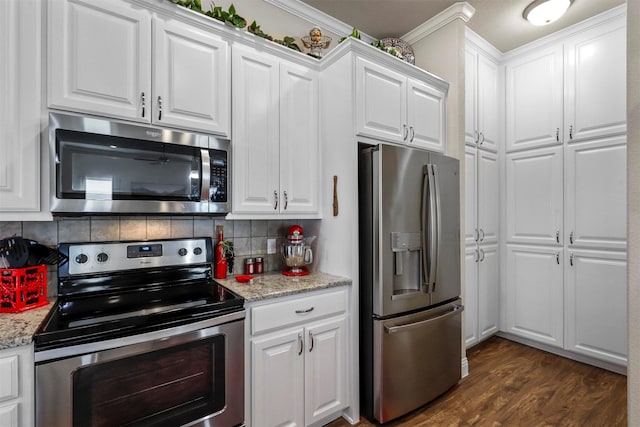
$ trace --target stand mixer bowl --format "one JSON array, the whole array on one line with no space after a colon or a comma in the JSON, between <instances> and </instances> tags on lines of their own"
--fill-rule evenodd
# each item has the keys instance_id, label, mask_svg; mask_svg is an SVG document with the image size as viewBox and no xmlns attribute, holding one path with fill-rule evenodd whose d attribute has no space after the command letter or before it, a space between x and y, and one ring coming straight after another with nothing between
<instances>
[{"instance_id":1,"label":"stand mixer bowl","mask_svg":"<svg viewBox=\"0 0 640 427\"><path fill-rule=\"evenodd\" d=\"M307 270L304 266L313 263L313 254L311 249L309 246L301 244L285 244L283 247L283 256L285 264L287 266L287 270L285 273L309 274Z\"/></svg>"}]
</instances>

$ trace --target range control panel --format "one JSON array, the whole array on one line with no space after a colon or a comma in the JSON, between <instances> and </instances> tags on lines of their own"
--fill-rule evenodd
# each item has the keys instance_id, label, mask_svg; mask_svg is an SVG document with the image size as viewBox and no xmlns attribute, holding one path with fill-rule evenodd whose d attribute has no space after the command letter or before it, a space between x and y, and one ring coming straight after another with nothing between
<instances>
[{"instance_id":1,"label":"range control panel","mask_svg":"<svg viewBox=\"0 0 640 427\"><path fill-rule=\"evenodd\" d=\"M197 238L162 240L129 242L114 242L66 243L59 246L60 251L68 255L68 275L81 275L147 268L159 268L169 266L186 266L211 262L211 238Z\"/></svg>"}]
</instances>

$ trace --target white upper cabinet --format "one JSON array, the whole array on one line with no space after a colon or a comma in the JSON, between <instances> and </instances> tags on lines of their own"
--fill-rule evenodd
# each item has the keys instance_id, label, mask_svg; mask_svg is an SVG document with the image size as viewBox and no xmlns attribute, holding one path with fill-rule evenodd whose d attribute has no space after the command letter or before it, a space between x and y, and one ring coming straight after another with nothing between
<instances>
[{"instance_id":1,"label":"white upper cabinet","mask_svg":"<svg viewBox=\"0 0 640 427\"><path fill-rule=\"evenodd\" d=\"M538 246L523 246L507 245L506 286L506 324L507 332L558 347L563 347L564 314L563 309L563 259L562 248Z\"/></svg>"},{"instance_id":2,"label":"white upper cabinet","mask_svg":"<svg viewBox=\"0 0 640 427\"><path fill-rule=\"evenodd\" d=\"M276 57L246 46L234 46L233 65L234 69L233 88L234 93L233 114L233 214L262 214L267 215L300 214L319 215L319 159L318 80L316 72L287 62Z\"/></svg>"},{"instance_id":3,"label":"white upper cabinet","mask_svg":"<svg viewBox=\"0 0 640 427\"><path fill-rule=\"evenodd\" d=\"M226 136L230 136L230 50L227 42L215 34L172 19L168 19L122 1L61 0L49 3L48 107L202 131Z\"/></svg>"},{"instance_id":4,"label":"white upper cabinet","mask_svg":"<svg viewBox=\"0 0 640 427\"><path fill-rule=\"evenodd\" d=\"M148 121L151 113L151 14L146 10L122 1L95 0L61 0L48 3L48 103L50 107L89 113L96 113L121 118Z\"/></svg>"},{"instance_id":5,"label":"white upper cabinet","mask_svg":"<svg viewBox=\"0 0 640 427\"><path fill-rule=\"evenodd\" d=\"M228 42L215 35L175 20L157 16L154 20L154 52L153 97L150 101L153 116L152 121L172 126L196 129L212 133L228 136L230 127L231 84L230 67L231 52Z\"/></svg>"},{"instance_id":6,"label":"white upper cabinet","mask_svg":"<svg viewBox=\"0 0 640 427\"><path fill-rule=\"evenodd\" d=\"M506 215L507 241L513 243L561 244L563 240L563 152L562 147L558 146L507 154L505 183L506 187Z\"/></svg>"},{"instance_id":7,"label":"white upper cabinet","mask_svg":"<svg viewBox=\"0 0 640 427\"><path fill-rule=\"evenodd\" d=\"M499 115L498 66L496 62L468 44L465 49L465 143L493 151L497 151L499 135Z\"/></svg>"},{"instance_id":8,"label":"white upper cabinet","mask_svg":"<svg viewBox=\"0 0 640 427\"><path fill-rule=\"evenodd\" d=\"M626 253L622 252L578 250L569 250L569 265L566 270L566 321L566 349L620 365L627 365L627 270Z\"/></svg>"},{"instance_id":9,"label":"white upper cabinet","mask_svg":"<svg viewBox=\"0 0 640 427\"><path fill-rule=\"evenodd\" d=\"M605 139L568 145L565 152L565 173L566 197L565 208L566 240L570 247L586 247L610 249L626 249L626 194L627 190L626 179L626 136L622 135Z\"/></svg>"},{"instance_id":10,"label":"white upper cabinet","mask_svg":"<svg viewBox=\"0 0 640 427\"><path fill-rule=\"evenodd\" d=\"M412 145L444 153L446 125L445 120L446 93L437 88L377 63L358 57L356 61L356 115L357 133L372 138Z\"/></svg>"},{"instance_id":11,"label":"white upper cabinet","mask_svg":"<svg viewBox=\"0 0 640 427\"><path fill-rule=\"evenodd\" d=\"M506 68L506 150L511 151L562 143L563 115L563 90L562 45L556 45L548 48L538 49L531 53L508 62Z\"/></svg>"},{"instance_id":12,"label":"white upper cabinet","mask_svg":"<svg viewBox=\"0 0 640 427\"><path fill-rule=\"evenodd\" d=\"M565 43L565 102L564 111L565 117L564 140L568 142L578 141L626 132L626 28L624 19L619 19L605 25L579 33Z\"/></svg>"},{"instance_id":13,"label":"white upper cabinet","mask_svg":"<svg viewBox=\"0 0 640 427\"><path fill-rule=\"evenodd\" d=\"M41 148L41 58L41 2L32 0L24 1L0 1L0 85L2 92L0 103L0 212L3 219L5 211L15 216L11 220L24 220L26 212L39 213L42 208L48 212L48 207L41 207Z\"/></svg>"}]
</instances>

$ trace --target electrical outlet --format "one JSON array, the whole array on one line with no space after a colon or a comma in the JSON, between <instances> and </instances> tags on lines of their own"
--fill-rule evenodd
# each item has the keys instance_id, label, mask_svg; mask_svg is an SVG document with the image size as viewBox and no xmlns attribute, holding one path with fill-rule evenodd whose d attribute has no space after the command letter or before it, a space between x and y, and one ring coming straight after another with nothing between
<instances>
[{"instance_id":1,"label":"electrical outlet","mask_svg":"<svg viewBox=\"0 0 640 427\"><path fill-rule=\"evenodd\" d=\"M267 239L267 253L270 254L275 254L276 252L276 239L274 238L270 238L272 239Z\"/></svg>"}]
</instances>

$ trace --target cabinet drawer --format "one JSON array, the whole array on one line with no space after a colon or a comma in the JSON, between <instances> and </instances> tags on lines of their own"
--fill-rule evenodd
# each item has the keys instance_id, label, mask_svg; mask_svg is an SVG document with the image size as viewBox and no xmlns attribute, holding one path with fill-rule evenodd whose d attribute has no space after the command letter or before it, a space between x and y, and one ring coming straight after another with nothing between
<instances>
[{"instance_id":1,"label":"cabinet drawer","mask_svg":"<svg viewBox=\"0 0 640 427\"><path fill-rule=\"evenodd\" d=\"M302 297L290 300L271 303L251 308L250 310L251 326L251 334L253 335L274 329L296 324L302 322L306 322L331 315L345 312L346 308L346 290L339 290L333 292L317 295Z\"/></svg>"},{"instance_id":2,"label":"cabinet drawer","mask_svg":"<svg viewBox=\"0 0 640 427\"><path fill-rule=\"evenodd\" d=\"M19 356L15 355L0 358L0 377L3 381L0 381L0 401L17 398L19 393L18 386L18 357Z\"/></svg>"}]
</instances>

